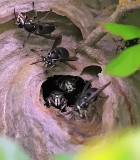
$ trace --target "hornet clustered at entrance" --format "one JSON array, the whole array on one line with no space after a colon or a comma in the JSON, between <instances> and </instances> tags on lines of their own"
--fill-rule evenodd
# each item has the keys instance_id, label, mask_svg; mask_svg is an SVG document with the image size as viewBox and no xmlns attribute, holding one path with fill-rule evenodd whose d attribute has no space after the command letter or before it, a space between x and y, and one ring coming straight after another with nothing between
<instances>
[{"instance_id":1,"label":"hornet clustered at entrance","mask_svg":"<svg viewBox=\"0 0 140 160\"><path fill-rule=\"evenodd\" d=\"M84 118L88 119L87 116L87 112L89 105L95 101L96 101L100 94L111 82L109 82L101 87L99 88L93 88L88 86L92 84L90 83L94 80L93 79L88 82L86 84L82 92L78 98L75 105L76 108L79 113L80 117L83 117L81 118L86 117ZM96 107L95 105L95 110L98 117L99 117Z\"/></svg>"},{"instance_id":2,"label":"hornet clustered at entrance","mask_svg":"<svg viewBox=\"0 0 140 160\"><path fill-rule=\"evenodd\" d=\"M59 87L59 89L66 93L71 93L75 91L76 89L76 83L78 82L79 78L75 77L65 77L67 78L62 77L60 78L57 80L56 79L56 83Z\"/></svg>"},{"instance_id":3,"label":"hornet clustered at entrance","mask_svg":"<svg viewBox=\"0 0 140 160\"><path fill-rule=\"evenodd\" d=\"M52 106L60 110L61 111L66 110L67 104L67 100L64 96L64 93L63 93L59 91L54 91L49 95L51 96L47 97L45 101L46 101L45 105L49 108Z\"/></svg>"},{"instance_id":4,"label":"hornet clustered at entrance","mask_svg":"<svg viewBox=\"0 0 140 160\"><path fill-rule=\"evenodd\" d=\"M66 90L63 92L56 90L50 93L50 95L45 99L46 103L44 104L48 107L46 108L54 107L58 109L62 112L65 112L65 115L71 115L71 119L75 120L75 113L78 113L80 118L88 119L87 111L88 111L90 105L91 105L96 101L98 100L98 96L99 98L101 93L108 85L110 85L111 82L110 82L106 84L101 87L97 88L93 88L92 89L91 84L93 80L94 79L92 79L86 83L82 91L78 93L78 97L76 99L75 103L72 105L68 106L68 101L65 96L65 94L70 94L71 96L71 90L69 91L66 89L67 87L72 89L74 91L76 88L75 81L73 81L73 84L68 87L66 82L67 82L68 79L64 79L64 81L60 81L62 80L60 79L59 78L57 82L62 82L59 84L60 88L58 89L62 89L61 86L62 84L67 86L63 86ZM97 116L101 119L97 111L96 106L94 106L94 111ZM70 88L73 86L74 86L74 88ZM70 112L69 110L70 107ZM71 79L70 77L69 79Z\"/></svg>"}]
</instances>

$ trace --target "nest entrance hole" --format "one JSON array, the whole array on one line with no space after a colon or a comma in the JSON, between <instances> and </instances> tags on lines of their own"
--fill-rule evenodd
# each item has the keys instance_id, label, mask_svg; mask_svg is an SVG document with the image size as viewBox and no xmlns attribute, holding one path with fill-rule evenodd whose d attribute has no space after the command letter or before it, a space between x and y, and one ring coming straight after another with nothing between
<instances>
[{"instance_id":1,"label":"nest entrance hole","mask_svg":"<svg viewBox=\"0 0 140 160\"><path fill-rule=\"evenodd\" d=\"M88 120L84 117L80 117L79 112L73 110L76 108L74 106L79 96L82 92L84 87L87 82L88 81L86 81L80 77L76 76L64 75L53 75L55 76L48 77L48 78L42 85L42 90L43 98L46 103L47 104L45 104L47 108L53 107L59 109L60 111L61 112L74 111L75 119L76 120L84 121L85 122L90 120L91 122L93 117L96 115L97 118L99 118L98 113L100 116L100 120L102 116L102 108L104 101L102 98L97 98L95 102L91 103L90 107L88 107L88 115L89 119ZM61 110L61 106L63 108L63 104L58 106L55 105L56 100L59 103L57 99L58 98L52 98L54 93L59 95L59 92L63 94L64 99L68 100L67 101L67 106L63 109ZM73 87L70 83L70 89L68 85L70 81L73 85ZM69 120L71 116L71 115L67 116ZM51 102L49 105L50 98L51 96ZM92 87L91 85L88 87ZM61 97L60 100L62 100ZM53 100L53 104L52 102Z\"/></svg>"},{"instance_id":2,"label":"nest entrance hole","mask_svg":"<svg viewBox=\"0 0 140 160\"><path fill-rule=\"evenodd\" d=\"M102 119L103 107L105 100L104 98L98 98L96 103L97 111L100 117L100 120L99 118L92 107L90 111L89 109L89 114L88 114L91 119L88 120L84 118L80 118L80 117L77 111L75 114L75 119L73 120L69 119L68 117L72 115L65 115L66 112L65 111L59 112L53 107L50 108L52 117L59 122L59 124L63 126L64 123L68 128L68 132L72 137L75 136L78 138L79 137L83 139L94 136L94 135L98 135L102 126ZM56 91L64 92L64 95L65 97L68 101L68 107L76 102L78 96L82 91L87 81L86 81L80 77L76 76L64 75L53 75L55 76L48 77L46 81L42 84L42 94L45 102L46 99L52 92L58 90ZM65 92L64 91L60 86L61 83L67 80L71 80L75 82L75 87L76 89L72 92L69 93Z\"/></svg>"}]
</instances>

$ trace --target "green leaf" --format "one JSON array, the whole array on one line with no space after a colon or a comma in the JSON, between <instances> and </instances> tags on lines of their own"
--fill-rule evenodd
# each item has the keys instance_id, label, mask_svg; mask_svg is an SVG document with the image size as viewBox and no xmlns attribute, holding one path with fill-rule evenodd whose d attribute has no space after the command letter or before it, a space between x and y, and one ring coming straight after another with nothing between
<instances>
[{"instance_id":1,"label":"green leaf","mask_svg":"<svg viewBox=\"0 0 140 160\"><path fill-rule=\"evenodd\" d=\"M1 137L0 140L0 160L29 160L29 158L21 148L20 146L19 146L14 142L10 139L5 137Z\"/></svg>"},{"instance_id":2,"label":"green leaf","mask_svg":"<svg viewBox=\"0 0 140 160\"><path fill-rule=\"evenodd\" d=\"M105 73L110 73L110 74L122 77L124 76L128 76L135 72L139 67L140 65L140 45L136 45L134 46L129 48L124 51L116 57L108 64L106 68Z\"/></svg>"},{"instance_id":3,"label":"green leaf","mask_svg":"<svg viewBox=\"0 0 140 160\"><path fill-rule=\"evenodd\" d=\"M109 32L120 36L125 40L133 39L135 38L139 38L140 36L140 28L137 27L132 25L115 24L113 23L105 23L105 25L107 32Z\"/></svg>"},{"instance_id":4,"label":"green leaf","mask_svg":"<svg viewBox=\"0 0 140 160\"><path fill-rule=\"evenodd\" d=\"M90 141L89 143L85 145L81 151L76 155L74 160L140 160L140 129L136 129L132 128L134 129L129 129L117 132L117 133L110 137L108 135L108 137L106 136L102 138L100 137L101 141L100 139L99 142L96 140L95 139Z\"/></svg>"},{"instance_id":5,"label":"green leaf","mask_svg":"<svg viewBox=\"0 0 140 160\"><path fill-rule=\"evenodd\" d=\"M73 157L75 156L67 154L63 154L61 155L56 155L54 156L54 160L73 160Z\"/></svg>"}]
</instances>

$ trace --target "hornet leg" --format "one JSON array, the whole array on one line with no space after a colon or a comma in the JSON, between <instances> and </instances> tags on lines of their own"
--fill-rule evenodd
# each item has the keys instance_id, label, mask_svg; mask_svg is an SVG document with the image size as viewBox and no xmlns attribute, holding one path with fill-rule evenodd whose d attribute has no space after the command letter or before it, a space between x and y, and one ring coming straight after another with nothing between
<instances>
[{"instance_id":1,"label":"hornet leg","mask_svg":"<svg viewBox=\"0 0 140 160\"><path fill-rule=\"evenodd\" d=\"M52 11L52 10L51 8L49 12L48 10L48 13L43 17L39 20L40 22L44 20Z\"/></svg>"},{"instance_id":2,"label":"hornet leg","mask_svg":"<svg viewBox=\"0 0 140 160\"><path fill-rule=\"evenodd\" d=\"M16 12L15 11L15 7L14 10L15 19L17 19Z\"/></svg>"},{"instance_id":3,"label":"hornet leg","mask_svg":"<svg viewBox=\"0 0 140 160\"><path fill-rule=\"evenodd\" d=\"M34 2L32 2L32 6L34 13L33 19L35 20L37 16L37 12L34 8Z\"/></svg>"},{"instance_id":4,"label":"hornet leg","mask_svg":"<svg viewBox=\"0 0 140 160\"><path fill-rule=\"evenodd\" d=\"M25 44L29 37L30 37L31 33L29 33L27 37L27 39L26 37L23 43L23 49L25 46Z\"/></svg>"}]
</instances>

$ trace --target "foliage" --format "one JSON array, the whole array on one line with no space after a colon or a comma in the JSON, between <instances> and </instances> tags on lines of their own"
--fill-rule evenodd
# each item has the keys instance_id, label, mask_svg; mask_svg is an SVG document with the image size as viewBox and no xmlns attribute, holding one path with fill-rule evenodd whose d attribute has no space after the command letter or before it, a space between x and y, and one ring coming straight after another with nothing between
<instances>
[{"instance_id":1,"label":"foliage","mask_svg":"<svg viewBox=\"0 0 140 160\"><path fill-rule=\"evenodd\" d=\"M66 154L62 154L64 155L56 155L54 156L54 160L72 160L74 157L74 155Z\"/></svg>"},{"instance_id":2,"label":"foliage","mask_svg":"<svg viewBox=\"0 0 140 160\"><path fill-rule=\"evenodd\" d=\"M133 73L139 68L140 64L140 45L136 45L134 46L129 48L125 50L119 55L115 58L108 64L106 68L105 73L110 73L117 76L127 76Z\"/></svg>"},{"instance_id":3,"label":"foliage","mask_svg":"<svg viewBox=\"0 0 140 160\"><path fill-rule=\"evenodd\" d=\"M0 140L0 160L29 160L29 158L25 153L20 147L19 145L14 142L10 139L5 137L1 137Z\"/></svg>"},{"instance_id":4,"label":"foliage","mask_svg":"<svg viewBox=\"0 0 140 160\"><path fill-rule=\"evenodd\" d=\"M135 72L139 68L140 64L140 46L139 44L128 48L121 53L117 56L108 64L106 68L105 73L110 73L110 74L123 77L124 76L128 76ZM140 28L138 28L134 26L128 25L116 24L110 23L106 23L105 26L107 31L117 35L121 36L126 40L132 39L140 37Z\"/></svg>"},{"instance_id":5,"label":"foliage","mask_svg":"<svg viewBox=\"0 0 140 160\"><path fill-rule=\"evenodd\" d=\"M106 31L120 36L125 40L133 39L135 38L139 38L140 36L140 28L136 27L137 26L127 25L119 24L109 23L105 23Z\"/></svg>"},{"instance_id":6,"label":"foliage","mask_svg":"<svg viewBox=\"0 0 140 160\"><path fill-rule=\"evenodd\" d=\"M139 150L140 146L140 129L126 129L128 130L118 132L114 134L114 135L110 137L108 136L101 138L98 140L93 140L88 143L77 155L70 159L70 157L67 157L65 160L106 160L139 160L140 158L140 154ZM58 159L56 155L56 157L55 160L64 160L62 159Z\"/></svg>"}]
</instances>

